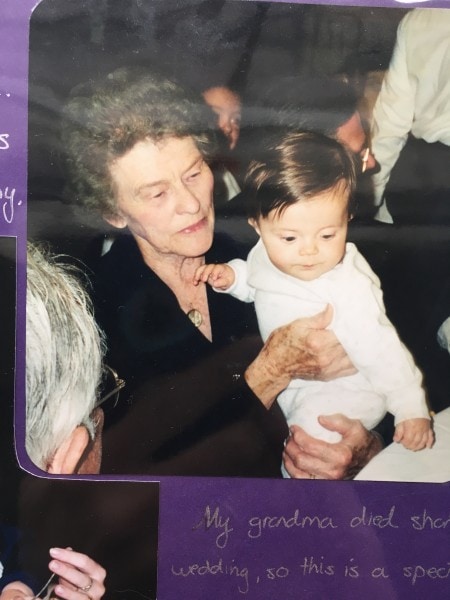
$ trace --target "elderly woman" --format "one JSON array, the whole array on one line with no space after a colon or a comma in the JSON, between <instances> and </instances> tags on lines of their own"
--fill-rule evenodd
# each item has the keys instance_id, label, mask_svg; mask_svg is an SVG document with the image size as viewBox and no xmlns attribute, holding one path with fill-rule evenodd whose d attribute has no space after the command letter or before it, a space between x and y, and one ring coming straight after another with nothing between
<instances>
[{"instance_id":1,"label":"elderly woman","mask_svg":"<svg viewBox=\"0 0 450 600\"><path fill-rule=\"evenodd\" d=\"M101 438L103 418L100 409L96 409L98 389L102 372L102 360L104 351L102 335L93 317L91 302L78 277L78 272L33 244L28 244L27 261L26 415L26 446L27 454L34 464L44 471L61 474L84 473L98 473L101 455Z\"/></svg>"},{"instance_id":2,"label":"elderly woman","mask_svg":"<svg viewBox=\"0 0 450 600\"><path fill-rule=\"evenodd\" d=\"M237 252L232 240L214 235L213 178L208 162L213 151L202 101L175 84L161 77L121 69L110 75L93 90L79 90L68 103L64 138L75 201L99 212L106 221L119 230L127 229L131 235L120 236L100 262L95 280L98 321L106 331L110 351L109 362L127 381L128 398L116 412L123 412L104 437L103 472L200 475L279 476L282 453L287 470L295 477L341 478L358 469L378 450L378 441L357 422L340 416L324 417L322 425L343 434L342 443L331 445L312 439L299 429L293 431L283 453L283 442L289 432L274 399L294 376L329 378L353 372L353 368L333 334L324 330L331 318L331 311L294 323L273 333L261 350L260 342L255 343L254 319L248 308L227 296L210 294L205 286L194 286L194 273L205 261L220 262Z\"/></svg>"},{"instance_id":3,"label":"elderly woman","mask_svg":"<svg viewBox=\"0 0 450 600\"><path fill-rule=\"evenodd\" d=\"M100 379L103 350L101 335L92 315L90 299L72 271L33 245L29 243L27 257L26 417L26 448L30 460L44 471L57 474L96 473L99 469L101 430L102 420L95 408L97 387ZM51 548L48 569L59 578L51 583L52 598L64 598L68 600L100 600L105 592L104 581L106 574L104 568L86 555L67 548ZM36 597L30 586L21 581L10 581L1 591L0 600L30 600Z\"/></svg>"}]
</instances>

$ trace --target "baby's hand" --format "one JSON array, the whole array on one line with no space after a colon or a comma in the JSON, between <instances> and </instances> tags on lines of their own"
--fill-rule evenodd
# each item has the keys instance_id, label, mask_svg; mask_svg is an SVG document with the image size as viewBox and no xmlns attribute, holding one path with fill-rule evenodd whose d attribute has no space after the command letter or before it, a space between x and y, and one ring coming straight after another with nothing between
<instances>
[{"instance_id":1,"label":"baby's hand","mask_svg":"<svg viewBox=\"0 0 450 600\"><path fill-rule=\"evenodd\" d=\"M396 427L393 442L401 442L405 448L415 451L425 448L431 448L434 441L434 435L431 426L431 421L425 418L417 418L413 419L408 419L399 423Z\"/></svg>"},{"instance_id":2,"label":"baby's hand","mask_svg":"<svg viewBox=\"0 0 450 600\"><path fill-rule=\"evenodd\" d=\"M235 276L233 269L228 264L210 264L208 265L204 265L198 268L194 277L194 285L198 285L200 281L209 284L213 287L223 291L228 289L234 282Z\"/></svg>"}]
</instances>

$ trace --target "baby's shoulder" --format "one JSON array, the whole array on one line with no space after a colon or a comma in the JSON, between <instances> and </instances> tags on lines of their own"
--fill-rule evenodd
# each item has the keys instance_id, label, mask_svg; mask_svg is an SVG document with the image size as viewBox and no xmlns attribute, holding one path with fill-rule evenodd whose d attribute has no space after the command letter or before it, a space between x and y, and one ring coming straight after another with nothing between
<instances>
[{"instance_id":1,"label":"baby's shoulder","mask_svg":"<svg viewBox=\"0 0 450 600\"><path fill-rule=\"evenodd\" d=\"M362 285L381 287L379 278L375 273L366 259L354 243L348 242L346 245L346 250L343 262L343 267L341 271L342 277L359 284Z\"/></svg>"}]
</instances>

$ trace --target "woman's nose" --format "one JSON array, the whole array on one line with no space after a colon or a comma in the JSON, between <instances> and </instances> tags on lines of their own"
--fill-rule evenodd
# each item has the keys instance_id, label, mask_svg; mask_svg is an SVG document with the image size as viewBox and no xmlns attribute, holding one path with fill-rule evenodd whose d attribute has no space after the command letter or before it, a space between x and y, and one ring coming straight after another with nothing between
<instances>
[{"instance_id":1,"label":"woman's nose","mask_svg":"<svg viewBox=\"0 0 450 600\"><path fill-rule=\"evenodd\" d=\"M179 189L177 193L177 208L178 212L183 213L188 213L193 214L197 213L200 207L200 202L192 191L186 184L182 184Z\"/></svg>"}]
</instances>

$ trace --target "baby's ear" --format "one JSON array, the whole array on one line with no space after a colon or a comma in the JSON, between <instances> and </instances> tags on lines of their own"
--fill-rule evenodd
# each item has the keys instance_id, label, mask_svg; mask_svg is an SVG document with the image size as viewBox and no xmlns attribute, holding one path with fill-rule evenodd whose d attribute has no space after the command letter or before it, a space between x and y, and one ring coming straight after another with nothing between
<instances>
[{"instance_id":1,"label":"baby's ear","mask_svg":"<svg viewBox=\"0 0 450 600\"><path fill-rule=\"evenodd\" d=\"M249 225L254 228L258 235L260 235L260 231L259 229L258 222L253 218L249 218L248 221Z\"/></svg>"}]
</instances>

